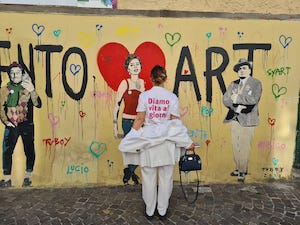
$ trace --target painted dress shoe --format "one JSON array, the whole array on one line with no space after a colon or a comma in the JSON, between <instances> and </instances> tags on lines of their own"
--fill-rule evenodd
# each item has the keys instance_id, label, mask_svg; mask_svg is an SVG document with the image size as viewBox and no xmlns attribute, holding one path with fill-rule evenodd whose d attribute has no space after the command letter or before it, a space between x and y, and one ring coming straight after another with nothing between
<instances>
[{"instance_id":1,"label":"painted dress shoe","mask_svg":"<svg viewBox=\"0 0 300 225\"><path fill-rule=\"evenodd\" d=\"M24 178L23 182L22 187L27 187L31 186L32 182L30 179L31 178Z\"/></svg>"},{"instance_id":2,"label":"painted dress shoe","mask_svg":"<svg viewBox=\"0 0 300 225\"><path fill-rule=\"evenodd\" d=\"M11 181L10 179L6 181L5 180L1 180L0 183L0 188L12 187L10 186L12 186Z\"/></svg>"},{"instance_id":3,"label":"painted dress shoe","mask_svg":"<svg viewBox=\"0 0 300 225\"><path fill-rule=\"evenodd\" d=\"M235 171L232 171L230 175L233 176L239 176L239 171L237 170L233 170ZM247 175L247 172L243 173L246 175Z\"/></svg>"},{"instance_id":4,"label":"painted dress shoe","mask_svg":"<svg viewBox=\"0 0 300 225\"><path fill-rule=\"evenodd\" d=\"M238 170L233 170L235 171L232 171L230 175L233 176L238 176L239 174Z\"/></svg>"},{"instance_id":5,"label":"painted dress shoe","mask_svg":"<svg viewBox=\"0 0 300 225\"><path fill-rule=\"evenodd\" d=\"M238 182L244 182L245 180L246 173L241 173L243 172L239 173L238 178Z\"/></svg>"}]
</instances>

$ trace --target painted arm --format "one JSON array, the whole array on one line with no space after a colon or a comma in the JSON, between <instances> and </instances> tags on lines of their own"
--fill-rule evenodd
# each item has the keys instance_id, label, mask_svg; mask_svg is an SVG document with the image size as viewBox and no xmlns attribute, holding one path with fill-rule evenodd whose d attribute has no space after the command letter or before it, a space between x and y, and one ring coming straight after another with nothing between
<instances>
[{"instance_id":1,"label":"painted arm","mask_svg":"<svg viewBox=\"0 0 300 225\"><path fill-rule=\"evenodd\" d=\"M235 103L239 105L243 105L247 106L250 105L254 105L258 104L259 101L261 96L262 90L262 86L260 81L256 81L256 82L251 83L251 85L246 84L246 86L243 91L242 93L237 95L237 98Z\"/></svg>"},{"instance_id":2,"label":"painted arm","mask_svg":"<svg viewBox=\"0 0 300 225\"><path fill-rule=\"evenodd\" d=\"M7 90L6 87L2 87L0 90L1 91L0 94L0 116L1 122L6 126L10 126L11 124L14 128L14 126L9 120L7 117L5 109L5 103L7 99L7 94L4 92Z\"/></svg>"},{"instance_id":3,"label":"painted arm","mask_svg":"<svg viewBox=\"0 0 300 225\"><path fill-rule=\"evenodd\" d=\"M224 92L223 99L223 104L228 108L234 110L233 101L231 97L234 93L235 94L237 93L235 92L233 87L234 87L233 81L229 86L225 93Z\"/></svg>"},{"instance_id":4,"label":"painted arm","mask_svg":"<svg viewBox=\"0 0 300 225\"><path fill-rule=\"evenodd\" d=\"M34 91L30 92L31 99L34 106L38 108L41 108L42 104L41 100L36 91L37 90L32 90Z\"/></svg>"},{"instance_id":5,"label":"painted arm","mask_svg":"<svg viewBox=\"0 0 300 225\"><path fill-rule=\"evenodd\" d=\"M123 97L123 95L127 88L127 85L125 80L123 80L120 84L117 91L116 98L116 102L113 115L113 119L114 137L117 138L122 138L124 135L119 134L118 127L118 120L120 107Z\"/></svg>"}]
</instances>

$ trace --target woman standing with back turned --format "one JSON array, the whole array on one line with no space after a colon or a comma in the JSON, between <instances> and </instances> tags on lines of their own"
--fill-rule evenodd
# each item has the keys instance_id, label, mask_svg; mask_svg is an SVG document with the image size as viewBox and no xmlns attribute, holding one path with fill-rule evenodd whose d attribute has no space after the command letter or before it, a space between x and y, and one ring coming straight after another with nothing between
<instances>
[{"instance_id":1,"label":"woman standing with back turned","mask_svg":"<svg viewBox=\"0 0 300 225\"><path fill-rule=\"evenodd\" d=\"M151 80L154 86L151 89L140 94L137 109L137 115L131 130L128 134L122 141L119 148L123 153L131 153L141 166L142 182L142 196L146 206L145 215L148 220L153 219L156 207L161 220L166 219L167 210L169 205L169 201L173 188L173 175L175 163L179 161L180 153L180 147L189 148L194 148L193 141L189 138L186 128L179 119L180 117L178 99L176 95L164 88L167 77L165 68L157 65L151 70ZM123 154L124 163L126 161L126 154ZM157 173L158 175L158 189L157 186Z\"/></svg>"}]
</instances>

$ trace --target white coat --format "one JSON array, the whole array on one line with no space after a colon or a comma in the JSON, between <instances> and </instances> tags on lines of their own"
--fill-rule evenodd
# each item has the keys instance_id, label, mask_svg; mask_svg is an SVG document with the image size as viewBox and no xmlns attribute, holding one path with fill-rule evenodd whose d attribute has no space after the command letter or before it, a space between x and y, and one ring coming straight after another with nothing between
<instances>
[{"instance_id":1,"label":"white coat","mask_svg":"<svg viewBox=\"0 0 300 225\"><path fill-rule=\"evenodd\" d=\"M124 138L120 143L119 149L123 154L123 161L125 165L130 164L140 165L142 167L155 167L167 165L173 165L178 162L181 154L180 148L188 148L193 142L189 136L188 137L187 128L183 124L181 120L173 119L161 124L155 124L147 125L143 127L138 130L132 129Z\"/></svg>"}]
</instances>

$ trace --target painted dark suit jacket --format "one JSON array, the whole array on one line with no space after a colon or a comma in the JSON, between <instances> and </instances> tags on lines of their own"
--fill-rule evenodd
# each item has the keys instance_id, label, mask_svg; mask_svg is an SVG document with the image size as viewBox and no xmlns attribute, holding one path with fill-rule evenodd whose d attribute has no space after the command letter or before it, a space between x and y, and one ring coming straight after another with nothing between
<instances>
[{"instance_id":1,"label":"painted dark suit jacket","mask_svg":"<svg viewBox=\"0 0 300 225\"><path fill-rule=\"evenodd\" d=\"M260 81L253 77L249 77L246 81L242 90L238 95L237 101L234 104L230 96L234 93L238 93L238 86L240 81L239 79L232 82L231 83L226 91L223 96L223 103L229 110L225 119L224 118L224 123L230 122L234 119L237 119L241 126L258 126L259 122L258 103L260 99L262 91L262 86ZM241 110L240 114L235 112L238 105L243 105L248 108Z\"/></svg>"}]
</instances>

